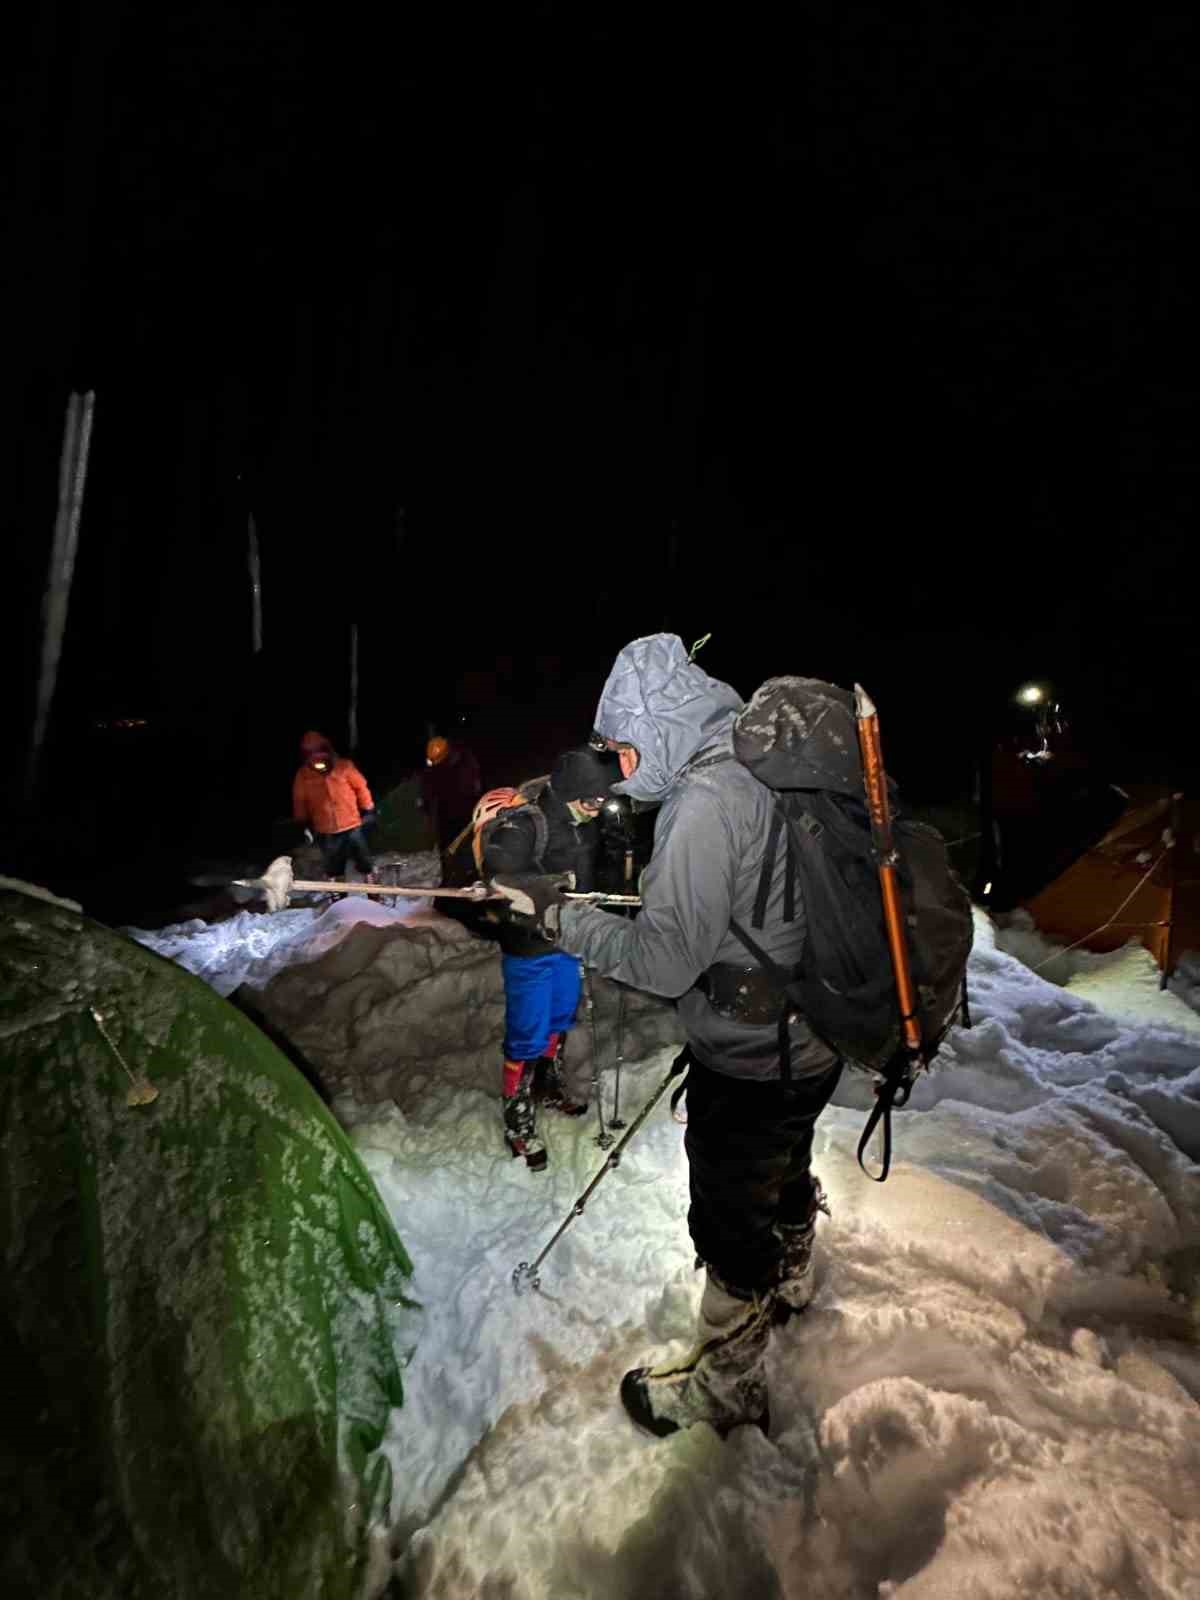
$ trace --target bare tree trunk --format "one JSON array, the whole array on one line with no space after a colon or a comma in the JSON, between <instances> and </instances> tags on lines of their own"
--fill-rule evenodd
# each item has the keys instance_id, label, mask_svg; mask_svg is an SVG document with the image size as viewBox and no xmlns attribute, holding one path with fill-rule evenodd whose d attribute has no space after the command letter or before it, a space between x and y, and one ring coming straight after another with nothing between
<instances>
[{"instance_id":1,"label":"bare tree trunk","mask_svg":"<svg viewBox=\"0 0 1200 1600\"><path fill-rule=\"evenodd\" d=\"M260 550L255 520L252 512L248 516L248 565L251 591L252 611L252 653L256 656L261 652L263 640L262 631L262 603Z\"/></svg>"},{"instance_id":2,"label":"bare tree trunk","mask_svg":"<svg viewBox=\"0 0 1200 1600\"><path fill-rule=\"evenodd\" d=\"M94 390L82 395L72 392L67 405L60 462L58 507L43 607L43 629L41 661L26 783L28 799L35 796L60 661L75 562L88 462L95 401Z\"/></svg>"}]
</instances>

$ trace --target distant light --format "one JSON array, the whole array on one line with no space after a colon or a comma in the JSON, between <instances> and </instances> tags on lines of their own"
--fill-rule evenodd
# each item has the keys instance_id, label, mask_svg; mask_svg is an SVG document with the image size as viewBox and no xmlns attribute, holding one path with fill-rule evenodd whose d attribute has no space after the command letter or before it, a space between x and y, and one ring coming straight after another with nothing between
<instances>
[{"instance_id":1,"label":"distant light","mask_svg":"<svg viewBox=\"0 0 1200 1600\"><path fill-rule=\"evenodd\" d=\"M992 882L990 879L984 886L982 893L984 897L990 894L992 889Z\"/></svg>"},{"instance_id":2,"label":"distant light","mask_svg":"<svg viewBox=\"0 0 1200 1600\"><path fill-rule=\"evenodd\" d=\"M1044 689L1038 684L1032 683L1024 686L1017 692L1016 698L1018 702L1030 706L1040 704L1046 698Z\"/></svg>"},{"instance_id":3,"label":"distant light","mask_svg":"<svg viewBox=\"0 0 1200 1600\"><path fill-rule=\"evenodd\" d=\"M619 813L621 809L619 801L613 800L609 800L605 805L605 809L613 813Z\"/></svg>"}]
</instances>

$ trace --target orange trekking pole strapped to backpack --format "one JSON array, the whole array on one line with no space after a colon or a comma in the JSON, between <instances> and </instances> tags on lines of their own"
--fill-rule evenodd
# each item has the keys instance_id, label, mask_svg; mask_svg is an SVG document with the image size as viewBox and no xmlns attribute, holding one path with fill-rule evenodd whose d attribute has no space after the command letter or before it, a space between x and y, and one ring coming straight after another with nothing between
<instances>
[{"instance_id":1,"label":"orange trekking pole strapped to backpack","mask_svg":"<svg viewBox=\"0 0 1200 1600\"><path fill-rule=\"evenodd\" d=\"M905 916L897 871L898 855L893 835L886 774L883 763L878 717L875 706L861 685L855 684L855 702L865 790L883 907L885 928L894 975L903 1039L891 1062L884 1068L883 1081L877 1089L877 1103L868 1119L858 1149L859 1162L865 1172L864 1153L877 1124L883 1120L882 1170L876 1181L884 1181L889 1173L891 1153L890 1110L907 1102L917 1074L930 1058L922 1033L905 928Z\"/></svg>"}]
</instances>

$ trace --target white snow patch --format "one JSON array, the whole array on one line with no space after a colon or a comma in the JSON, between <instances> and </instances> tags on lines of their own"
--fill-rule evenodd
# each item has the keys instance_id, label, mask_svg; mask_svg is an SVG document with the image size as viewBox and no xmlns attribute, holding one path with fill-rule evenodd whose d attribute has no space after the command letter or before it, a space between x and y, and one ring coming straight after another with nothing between
<instances>
[{"instance_id":1,"label":"white snow patch","mask_svg":"<svg viewBox=\"0 0 1200 1600\"><path fill-rule=\"evenodd\" d=\"M1200 956L1190 951L1181 958L1174 980L1163 990L1161 973L1152 955L1138 940L1131 940L1115 952L1097 953L1082 948L1072 949L1052 940L1038 931L1029 912L1022 909L1008 914L994 936L997 947L1016 957L1045 979L1089 1000L1114 1016L1173 1026L1200 1035Z\"/></svg>"},{"instance_id":2,"label":"white snow patch","mask_svg":"<svg viewBox=\"0 0 1200 1600\"><path fill-rule=\"evenodd\" d=\"M321 908L303 907L270 914L245 911L211 925L198 918L156 930L122 929L125 934L204 979L222 996L230 995L243 983L259 989L283 968L311 961L341 941L354 926L364 922L379 926L408 924L428 913L429 899L397 897L396 905L384 904L369 896L350 894Z\"/></svg>"}]
</instances>

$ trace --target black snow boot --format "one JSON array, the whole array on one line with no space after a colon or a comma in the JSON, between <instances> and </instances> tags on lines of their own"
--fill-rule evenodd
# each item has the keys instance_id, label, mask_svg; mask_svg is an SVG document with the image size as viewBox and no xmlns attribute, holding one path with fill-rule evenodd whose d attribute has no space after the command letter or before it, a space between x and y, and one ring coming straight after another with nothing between
<instances>
[{"instance_id":1,"label":"black snow boot","mask_svg":"<svg viewBox=\"0 0 1200 1600\"><path fill-rule=\"evenodd\" d=\"M661 1438L699 1422L707 1422L723 1437L740 1424L753 1424L769 1432L769 1411L765 1377L765 1357L772 1319L773 1295L756 1295L725 1285L710 1267L700 1308L697 1343L682 1360L628 1371L620 1386L621 1400L634 1423Z\"/></svg>"},{"instance_id":2,"label":"black snow boot","mask_svg":"<svg viewBox=\"0 0 1200 1600\"><path fill-rule=\"evenodd\" d=\"M536 1134L536 1117L531 1088L532 1073L527 1065L514 1094L500 1098L506 1143L513 1157L523 1157L531 1171L543 1170L548 1165L548 1156L544 1143Z\"/></svg>"},{"instance_id":3,"label":"black snow boot","mask_svg":"<svg viewBox=\"0 0 1200 1600\"><path fill-rule=\"evenodd\" d=\"M814 1241L818 1214L830 1215L829 1203L819 1182L813 1177L813 1194L806 1218L796 1223L776 1222L773 1230L780 1243L781 1249L775 1293L775 1321L785 1323L791 1315L806 1308L813 1296L815 1285Z\"/></svg>"},{"instance_id":4,"label":"black snow boot","mask_svg":"<svg viewBox=\"0 0 1200 1600\"><path fill-rule=\"evenodd\" d=\"M535 1065L534 1098L547 1109L571 1117L580 1117L588 1111L588 1104L575 1099L566 1091L563 1078L565 1051L565 1036L560 1036L553 1053L539 1058Z\"/></svg>"}]
</instances>

